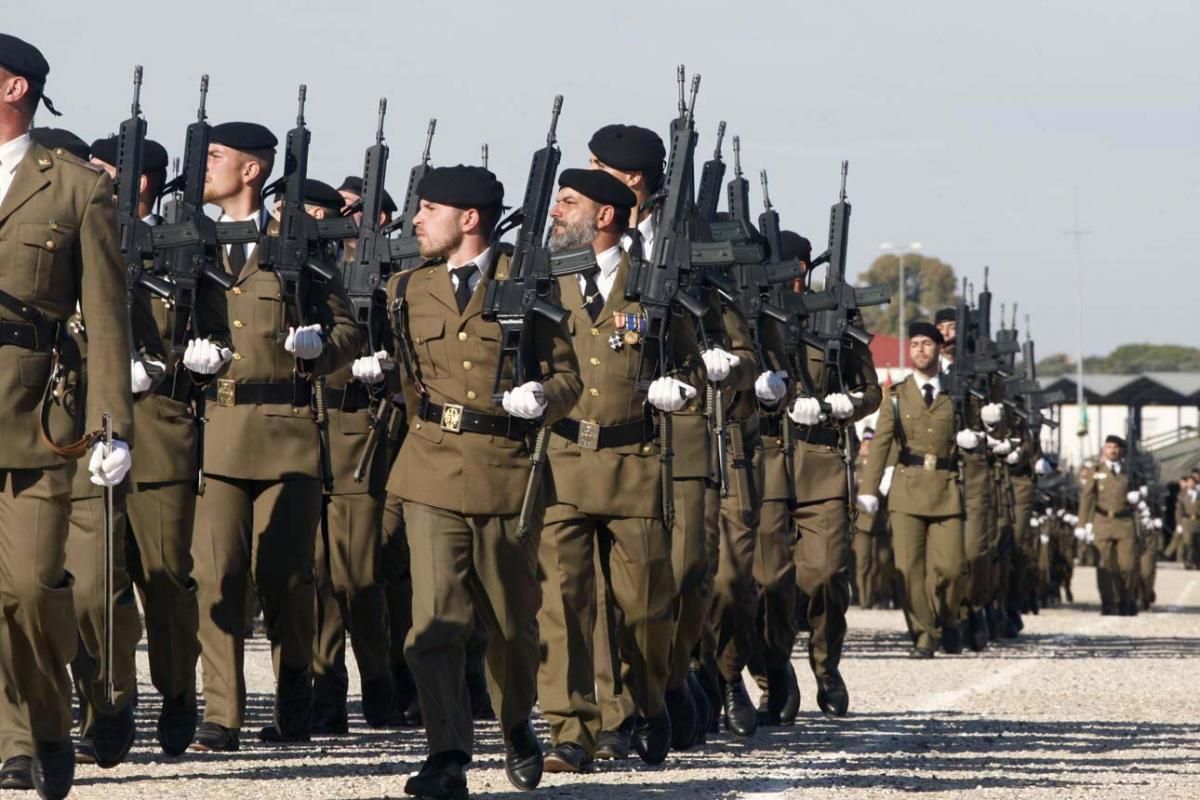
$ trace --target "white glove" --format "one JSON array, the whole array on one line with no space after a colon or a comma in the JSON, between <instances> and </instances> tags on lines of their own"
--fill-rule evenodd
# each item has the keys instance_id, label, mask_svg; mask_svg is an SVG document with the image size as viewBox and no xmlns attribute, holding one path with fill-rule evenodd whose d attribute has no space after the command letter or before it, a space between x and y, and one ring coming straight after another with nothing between
<instances>
[{"instance_id":1,"label":"white glove","mask_svg":"<svg viewBox=\"0 0 1200 800\"><path fill-rule=\"evenodd\" d=\"M981 435L977 432L969 429L959 430L956 436L956 443L961 449L968 450L972 450L978 447L982 440Z\"/></svg>"},{"instance_id":2,"label":"white glove","mask_svg":"<svg viewBox=\"0 0 1200 800\"><path fill-rule=\"evenodd\" d=\"M818 424L821 420L820 402L814 398L808 397L798 397L793 403L788 415L792 421L799 425L812 426Z\"/></svg>"},{"instance_id":3,"label":"white glove","mask_svg":"<svg viewBox=\"0 0 1200 800\"><path fill-rule=\"evenodd\" d=\"M1141 499L1141 494L1136 490L1132 490L1127 493L1126 497L1127 501L1130 505L1134 505L1138 504Z\"/></svg>"},{"instance_id":4,"label":"white glove","mask_svg":"<svg viewBox=\"0 0 1200 800\"><path fill-rule=\"evenodd\" d=\"M524 419L536 419L542 416L547 407L542 385L538 382L530 381L505 392L502 399L502 406L508 414Z\"/></svg>"},{"instance_id":5,"label":"white glove","mask_svg":"<svg viewBox=\"0 0 1200 800\"><path fill-rule=\"evenodd\" d=\"M1142 512L1148 516L1148 506L1145 501L1139 501L1137 505L1138 510Z\"/></svg>"},{"instance_id":6,"label":"white glove","mask_svg":"<svg viewBox=\"0 0 1200 800\"><path fill-rule=\"evenodd\" d=\"M1035 464L1035 470L1037 474L1043 476L1051 474L1053 470L1049 461L1043 457L1039 457Z\"/></svg>"},{"instance_id":7,"label":"white glove","mask_svg":"<svg viewBox=\"0 0 1200 800\"><path fill-rule=\"evenodd\" d=\"M879 494L885 497L889 495L894 473L894 466L890 466L885 469L880 482L879 489Z\"/></svg>"},{"instance_id":8,"label":"white glove","mask_svg":"<svg viewBox=\"0 0 1200 800\"><path fill-rule=\"evenodd\" d=\"M1020 460L1021 456L1020 452L1015 450L1006 456L1006 463L1010 465L1016 465Z\"/></svg>"},{"instance_id":9,"label":"white glove","mask_svg":"<svg viewBox=\"0 0 1200 800\"><path fill-rule=\"evenodd\" d=\"M740 363L739 357L719 348L712 348L703 352L702 358L706 368L709 382L717 383L723 380L729 375L730 371Z\"/></svg>"},{"instance_id":10,"label":"white glove","mask_svg":"<svg viewBox=\"0 0 1200 800\"><path fill-rule=\"evenodd\" d=\"M229 348L219 347L206 338L204 339L193 339L189 341L182 358L183 365L190 371L199 375L211 375L217 373L226 363L232 359L233 353Z\"/></svg>"},{"instance_id":11,"label":"white glove","mask_svg":"<svg viewBox=\"0 0 1200 800\"><path fill-rule=\"evenodd\" d=\"M118 440L114 440L111 449L102 442L94 443L89 464L90 479L93 484L100 486L112 487L120 484L130 469L131 463L131 456L129 448L125 442Z\"/></svg>"},{"instance_id":12,"label":"white glove","mask_svg":"<svg viewBox=\"0 0 1200 800\"><path fill-rule=\"evenodd\" d=\"M880 504L878 497L874 495L861 494L856 497L856 502L858 509L866 513L877 513Z\"/></svg>"},{"instance_id":13,"label":"white glove","mask_svg":"<svg viewBox=\"0 0 1200 800\"><path fill-rule=\"evenodd\" d=\"M658 410L670 413L681 410L688 401L696 396L696 389L683 382L671 377L660 377L652 382L648 388L647 395L647 401Z\"/></svg>"},{"instance_id":14,"label":"white glove","mask_svg":"<svg viewBox=\"0 0 1200 800\"><path fill-rule=\"evenodd\" d=\"M1153 523L1155 529L1160 531L1163 527L1163 520L1160 518L1154 518Z\"/></svg>"},{"instance_id":15,"label":"white glove","mask_svg":"<svg viewBox=\"0 0 1200 800\"><path fill-rule=\"evenodd\" d=\"M1086 540L1088 533L1085 528L1079 527L1074 528L1074 535L1076 539L1082 542Z\"/></svg>"},{"instance_id":16,"label":"white glove","mask_svg":"<svg viewBox=\"0 0 1200 800\"><path fill-rule=\"evenodd\" d=\"M981 407L981 418L984 424L990 427L994 426L1002 420L1003 408L999 403L991 403Z\"/></svg>"},{"instance_id":17,"label":"white glove","mask_svg":"<svg viewBox=\"0 0 1200 800\"><path fill-rule=\"evenodd\" d=\"M1093 523L1089 522L1085 524L1085 529L1089 537L1090 538L1094 539L1094 528Z\"/></svg>"},{"instance_id":18,"label":"white glove","mask_svg":"<svg viewBox=\"0 0 1200 800\"><path fill-rule=\"evenodd\" d=\"M1176 534L1182 534L1183 532L1183 526L1181 525L1177 525L1175 531Z\"/></svg>"},{"instance_id":19,"label":"white glove","mask_svg":"<svg viewBox=\"0 0 1200 800\"><path fill-rule=\"evenodd\" d=\"M140 394L150 389L152 385L152 380L146 369L145 365L139 360L135 360L131 359L131 388L133 394Z\"/></svg>"},{"instance_id":20,"label":"white glove","mask_svg":"<svg viewBox=\"0 0 1200 800\"><path fill-rule=\"evenodd\" d=\"M1006 439L1001 440L989 440L996 442L990 445L993 453L999 456L1008 456L1013 450L1012 443Z\"/></svg>"},{"instance_id":21,"label":"white glove","mask_svg":"<svg viewBox=\"0 0 1200 800\"><path fill-rule=\"evenodd\" d=\"M1056 516L1060 518L1066 518L1066 510L1061 508L1055 511Z\"/></svg>"},{"instance_id":22,"label":"white glove","mask_svg":"<svg viewBox=\"0 0 1200 800\"><path fill-rule=\"evenodd\" d=\"M1073 514L1064 515L1064 520L1068 525L1077 526L1080 521L1078 516Z\"/></svg>"},{"instance_id":23,"label":"white glove","mask_svg":"<svg viewBox=\"0 0 1200 800\"><path fill-rule=\"evenodd\" d=\"M1144 485L1139 488L1139 492L1142 498L1148 498L1148 486Z\"/></svg>"},{"instance_id":24,"label":"white glove","mask_svg":"<svg viewBox=\"0 0 1200 800\"><path fill-rule=\"evenodd\" d=\"M1036 516L1032 516L1030 520L1030 527L1040 527L1041 523L1041 519Z\"/></svg>"},{"instance_id":25,"label":"white glove","mask_svg":"<svg viewBox=\"0 0 1200 800\"><path fill-rule=\"evenodd\" d=\"M296 328L290 327L288 336L285 341L284 348L298 358L304 360L309 360L317 358L323 350L324 343L321 337L321 325L313 324Z\"/></svg>"},{"instance_id":26,"label":"white glove","mask_svg":"<svg viewBox=\"0 0 1200 800\"><path fill-rule=\"evenodd\" d=\"M1089 523L1089 527L1086 530L1086 540L1088 544L1094 543L1095 539L1094 533L1091 529Z\"/></svg>"},{"instance_id":27,"label":"white glove","mask_svg":"<svg viewBox=\"0 0 1200 800\"><path fill-rule=\"evenodd\" d=\"M1050 542L1050 538L1047 534L1043 534L1039 536L1040 543L1047 546Z\"/></svg>"},{"instance_id":28,"label":"white glove","mask_svg":"<svg viewBox=\"0 0 1200 800\"><path fill-rule=\"evenodd\" d=\"M768 370L761 373L755 381L755 391L758 399L768 406L773 406L783 399L787 392L787 388L785 383L786 371L772 371Z\"/></svg>"},{"instance_id":29,"label":"white glove","mask_svg":"<svg viewBox=\"0 0 1200 800\"><path fill-rule=\"evenodd\" d=\"M383 362L389 358L385 350L370 356L359 357L352 362L351 369L353 377L366 384L378 384L384 380Z\"/></svg>"},{"instance_id":30,"label":"white glove","mask_svg":"<svg viewBox=\"0 0 1200 800\"><path fill-rule=\"evenodd\" d=\"M854 413L854 407L849 396L841 393L835 393L826 396L825 401L830 407L830 414L836 419L843 420L852 417Z\"/></svg>"}]
</instances>

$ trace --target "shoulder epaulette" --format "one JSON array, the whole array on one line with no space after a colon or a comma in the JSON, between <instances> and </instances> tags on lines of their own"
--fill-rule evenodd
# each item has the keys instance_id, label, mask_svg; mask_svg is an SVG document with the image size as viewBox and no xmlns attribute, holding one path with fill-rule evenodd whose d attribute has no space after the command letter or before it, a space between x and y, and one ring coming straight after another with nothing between
<instances>
[{"instance_id":1,"label":"shoulder epaulette","mask_svg":"<svg viewBox=\"0 0 1200 800\"><path fill-rule=\"evenodd\" d=\"M49 151L56 159L64 163L72 165L76 167L82 167L94 173L102 173L103 169L97 165L79 158L63 148L55 148Z\"/></svg>"}]
</instances>

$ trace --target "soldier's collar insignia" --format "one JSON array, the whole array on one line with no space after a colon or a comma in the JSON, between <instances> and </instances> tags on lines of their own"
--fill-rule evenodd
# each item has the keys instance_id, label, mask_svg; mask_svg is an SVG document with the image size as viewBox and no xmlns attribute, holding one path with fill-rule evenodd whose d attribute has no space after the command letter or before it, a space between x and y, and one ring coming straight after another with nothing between
<instances>
[{"instance_id":1,"label":"soldier's collar insignia","mask_svg":"<svg viewBox=\"0 0 1200 800\"><path fill-rule=\"evenodd\" d=\"M44 156L37 159L37 164L39 168L44 169L49 168L52 163L50 159Z\"/></svg>"}]
</instances>

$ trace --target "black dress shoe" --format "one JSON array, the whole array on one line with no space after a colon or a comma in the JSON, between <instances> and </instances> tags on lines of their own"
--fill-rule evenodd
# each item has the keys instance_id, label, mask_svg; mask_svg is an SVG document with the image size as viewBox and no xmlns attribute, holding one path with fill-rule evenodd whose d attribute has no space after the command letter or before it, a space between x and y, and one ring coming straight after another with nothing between
<instances>
[{"instance_id":1,"label":"black dress shoe","mask_svg":"<svg viewBox=\"0 0 1200 800\"><path fill-rule=\"evenodd\" d=\"M188 749L197 752L235 752L239 750L239 731L222 726L215 723L205 721L199 724L194 738Z\"/></svg>"},{"instance_id":2,"label":"black dress shoe","mask_svg":"<svg viewBox=\"0 0 1200 800\"><path fill-rule=\"evenodd\" d=\"M722 681L724 721L727 730L741 737L748 737L754 734L757 726L757 715L746 691L744 684L740 675L730 682Z\"/></svg>"},{"instance_id":3,"label":"black dress shoe","mask_svg":"<svg viewBox=\"0 0 1200 800\"><path fill-rule=\"evenodd\" d=\"M392 677L389 673L362 682L362 712L367 725L372 728L381 728L386 726L392 714L396 699L396 694Z\"/></svg>"},{"instance_id":4,"label":"black dress shoe","mask_svg":"<svg viewBox=\"0 0 1200 800\"><path fill-rule=\"evenodd\" d=\"M510 782L519 790L528 791L535 789L539 784L544 770L544 759L541 743L529 722L523 722L505 737L506 754L505 761L506 774Z\"/></svg>"},{"instance_id":5,"label":"black dress shoe","mask_svg":"<svg viewBox=\"0 0 1200 800\"><path fill-rule=\"evenodd\" d=\"M617 729L610 731L602 731L598 734L595 758L605 760L622 760L628 758L630 750L635 722L633 718L628 718Z\"/></svg>"},{"instance_id":6,"label":"black dress shoe","mask_svg":"<svg viewBox=\"0 0 1200 800\"><path fill-rule=\"evenodd\" d=\"M310 727L310 733L314 736L321 736L344 735L348 733L349 729L347 712L345 708L315 707L312 712Z\"/></svg>"},{"instance_id":7,"label":"black dress shoe","mask_svg":"<svg viewBox=\"0 0 1200 800\"><path fill-rule=\"evenodd\" d=\"M760 699L757 723L762 726L771 727L782 725L782 712L788 698L788 674L785 666L766 668L767 688Z\"/></svg>"},{"instance_id":8,"label":"black dress shoe","mask_svg":"<svg viewBox=\"0 0 1200 800\"><path fill-rule=\"evenodd\" d=\"M75 768L74 750L70 736L60 741L49 742L35 741L35 753L31 765L31 777L33 786L43 800L61 800L67 796L72 787Z\"/></svg>"},{"instance_id":9,"label":"black dress shoe","mask_svg":"<svg viewBox=\"0 0 1200 800\"><path fill-rule=\"evenodd\" d=\"M281 665L275 695L273 725L283 741L308 741L310 737L313 699L313 684L311 672L307 669L296 669ZM275 741L263 737L268 729L264 729L259 736L265 741Z\"/></svg>"},{"instance_id":10,"label":"black dress shoe","mask_svg":"<svg viewBox=\"0 0 1200 800\"><path fill-rule=\"evenodd\" d=\"M800 689L793 665L789 662L786 666L787 684L787 695L780 714L781 724L786 725L793 725L797 717L801 699Z\"/></svg>"},{"instance_id":11,"label":"black dress shoe","mask_svg":"<svg viewBox=\"0 0 1200 800\"><path fill-rule=\"evenodd\" d=\"M671 720L672 730L672 749L683 751L689 749L695 740L696 730L698 719L695 705L691 697L686 681L681 686L675 689L667 689L664 696L664 701Z\"/></svg>"},{"instance_id":12,"label":"black dress shoe","mask_svg":"<svg viewBox=\"0 0 1200 800\"><path fill-rule=\"evenodd\" d=\"M195 697L186 692L179 697L172 700L164 699L158 719L156 728L159 745L165 755L173 757L181 755L193 740L197 726L197 711Z\"/></svg>"},{"instance_id":13,"label":"black dress shoe","mask_svg":"<svg viewBox=\"0 0 1200 800\"><path fill-rule=\"evenodd\" d=\"M310 714L310 731L312 735L339 735L347 733L349 729L346 703L347 699L345 686L335 675L314 675L312 682L312 702Z\"/></svg>"},{"instance_id":14,"label":"black dress shoe","mask_svg":"<svg viewBox=\"0 0 1200 800\"><path fill-rule=\"evenodd\" d=\"M988 609L986 616L988 635L990 641L997 641L1001 638L1002 630L1003 613L998 606L994 606Z\"/></svg>"},{"instance_id":15,"label":"black dress shoe","mask_svg":"<svg viewBox=\"0 0 1200 800\"><path fill-rule=\"evenodd\" d=\"M1114 616L1118 614L1117 607L1107 606L1101 608L1101 616Z\"/></svg>"},{"instance_id":16,"label":"black dress shoe","mask_svg":"<svg viewBox=\"0 0 1200 800\"><path fill-rule=\"evenodd\" d=\"M848 709L849 699L847 687L839 672L835 669L830 675L818 678L817 703L822 712L828 715L840 717L845 716Z\"/></svg>"},{"instance_id":17,"label":"black dress shoe","mask_svg":"<svg viewBox=\"0 0 1200 800\"><path fill-rule=\"evenodd\" d=\"M96 758L94 745L90 730L83 732L79 739L75 744L75 763L78 765L92 765L96 764Z\"/></svg>"},{"instance_id":18,"label":"black dress shoe","mask_svg":"<svg viewBox=\"0 0 1200 800\"><path fill-rule=\"evenodd\" d=\"M0 768L0 789L25 790L33 790L32 773L32 758L28 756L14 756L5 760Z\"/></svg>"},{"instance_id":19,"label":"black dress shoe","mask_svg":"<svg viewBox=\"0 0 1200 800\"><path fill-rule=\"evenodd\" d=\"M635 748L643 762L649 765L656 765L661 764L669 753L672 734L672 723L666 708L652 719L640 719L633 732L632 740Z\"/></svg>"},{"instance_id":20,"label":"black dress shoe","mask_svg":"<svg viewBox=\"0 0 1200 800\"><path fill-rule=\"evenodd\" d=\"M696 675L695 671L689 670L686 682L689 689L689 694L695 706L697 719L693 739L692 746L705 744L710 727L716 722L717 714L716 710L710 705L708 696Z\"/></svg>"},{"instance_id":21,"label":"black dress shoe","mask_svg":"<svg viewBox=\"0 0 1200 800\"><path fill-rule=\"evenodd\" d=\"M311 736L310 732L301 732L294 735L290 735L282 731L275 725L269 725L260 729L258 735L258 739L263 742L275 744L303 743L311 741Z\"/></svg>"},{"instance_id":22,"label":"black dress shoe","mask_svg":"<svg viewBox=\"0 0 1200 800\"><path fill-rule=\"evenodd\" d=\"M546 754L544 760L544 771L551 773L581 773L593 760L588 757L584 748L573 742L566 742L555 747Z\"/></svg>"},{"instance_id":23,"label":"black dress shoe","mask_svg":"<svg viewBox=\"0 0 1200 800\"><path fill-rule=\"evenodd\" d=\"M496 719L491 697L488 691L486 677L481 673L476 673L468 668L466 676L472 716L475 721L490 721Z\"/></svg>"},{"instance_id":24,"label":"black dress shoe","mask_svg":"<svg viewBox=\"0 0 1200 800\"><path fill-rule=\"evenodd\" d=\"M410 671L405 663L401 662L392 665L391 670L396 698L392 712L387 723L387 727L420 727L423 723L418 695L414 680Z\"/></svg>"},{"instance_id":25,"label":"black dress shoe","mask_svg":"<svg viewBox=\"0 0 1200 800\"><path fill-rule=\"evenodd\" d=\"M709 724L706 733L718 733L723 710L722 690L715 670L700 667L691 670L690 675L695 678L704 694L710 709Z\"/></svg>"},{"instance_id":26,"label":"black dress shoe","mask_svg":"<svg viewBox=\"0 0 1200 800\"><path fill-rule=\"evenodd\" d=\"M427 758L420 771L408 779L404 788L405 793L430 800L465 800L469 797L465 773L465 764L468 760L466 754L456 751L451 751L432 755Z\"/></svg>"},{"instance_id":27,"label":"black dress shoe","mask_svg":"<svg viewBox=\"0 0 1200 800\"><path fill-rule=\"evenodd\" d=\"M122 709L113 714L96 713L90 732L96 763L99 767L107 769L118 765L125 759L136 737L136 730L133 703L128 701Z\"/></svg>"},{"instance_id":28,"label":"black dress shoe","mask_svg":"<svg viewBox=\"0 0 1200 800\"><path fill-rule=\"evenodd\" d=\"M934 649L929 647L914 646L908 653L908 657L912 659L931 659L935 657Z\"/></svg>"},{"instance_id":29,"label":"black dress shoe","mask_svg":"<svg viewBox=\"0 0 1200 800\"><path fill-rule=\"evenodd\" d=\"M983 609L973 609L969 612L968 621L968 645L973 652L981 652L986 649L989 641L989 633Z\"/></svg>"},{"instance_id":30,"label":"black dress shoe","mask_svg":"<svg viewBox=\"0 0 1200 800\"><path fill-rule=\"evenodd\" d=\"M948 654L961 654L963 649L962 642L962 633L958 624L948 625L943 626L942 633L942 638L941 642L943 651Z\"/></svg>"}]
</instances>

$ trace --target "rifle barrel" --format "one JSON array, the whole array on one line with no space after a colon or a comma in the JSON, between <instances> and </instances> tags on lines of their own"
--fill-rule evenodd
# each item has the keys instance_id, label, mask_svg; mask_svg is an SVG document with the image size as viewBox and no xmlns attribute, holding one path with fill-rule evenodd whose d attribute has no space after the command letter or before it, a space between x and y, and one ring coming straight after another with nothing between
<instances>
[{"instance_id":1,"label":"rifle barrel","mask_svg":"<svg viewBox=\"0 0 1200 800\"><path fill-rule=\"evenodd\" d=\"M422 162L427 166L430 159L431 146L436 127L437 122L436 118L430 118L427 128L427 133L422 158Z\"/></svg>"},{"instance_id":2,"label":"rifle barrel","mask_svg":"<svg viewBox=\"0 0 1200 800\"><path fill-rule=\"evenodd\" d=\"M137 116L141 114L140 103L140 94L143 77L143 67L137 64L134 69L134 86L133 99L131 109L131 116Z\"/></svg>"}]
</instances>

